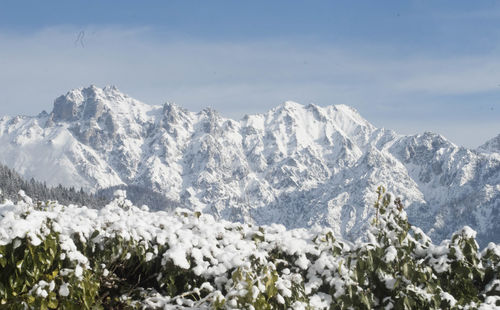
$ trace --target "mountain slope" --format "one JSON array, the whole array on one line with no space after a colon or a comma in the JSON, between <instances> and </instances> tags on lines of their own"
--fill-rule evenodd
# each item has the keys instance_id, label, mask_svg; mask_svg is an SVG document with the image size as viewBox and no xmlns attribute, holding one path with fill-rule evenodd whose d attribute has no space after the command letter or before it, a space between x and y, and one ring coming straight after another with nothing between
<instances>
[{"instance_id":1,"label":"mountain slope","mask_svg":"<svg viewBox=\"0 0 500 310\"><path fill-rule=\"evenodd\" d=\"M487 142L480 146L478 148L479 151L495 153L499 153L500 155L500 134L495 137L487 141Z\"/></svg>"},{"instance_id":2,"label":"mountain slope","mask_svg":"<svg viewBox=\"0 0 500 310\"><path fill-rule=\"evenodd\" d=\"M457 146L438 135L430 133L412 136L401 136L389 130L377 129L350 107L343 105L324 107L287 102L263 114L249 115L238 121L227 119L209 108L195 114L172 104L150 106L134 100L113 87L99 88L93 86L74 90L56 99L52 113L32 117L5 117L0 120L0 141L4 147L0 160L24 175L46 181L51 184L60 183L96 190L127 185L151 189L164 195L168 200L230 220L254 222L258 224L281 223L290 228L329 224L340 235L353 239L363 234L373 213L374 189L381 183L402 198L412 220L439 241L466 223L478 231L480 240L500 241L500 233L494 224L499 222L500 192L500 157L496 154L465 149Z\"/></svg>"}]
</instances>

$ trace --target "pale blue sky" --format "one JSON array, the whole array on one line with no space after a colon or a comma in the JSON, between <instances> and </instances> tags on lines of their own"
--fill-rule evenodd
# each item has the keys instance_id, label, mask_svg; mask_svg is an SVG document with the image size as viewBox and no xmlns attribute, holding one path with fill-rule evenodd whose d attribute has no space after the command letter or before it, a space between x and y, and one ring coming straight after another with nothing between
<instances>
[{"instance_id":1,"label":"pale blue sky","mask_svg":"<svg viewBox=\"0 0 500 310\"><path fill-rule=\"evenodd\" d=\"M410 134L431 130L440 133L459 145L475 147L500 132L500 2L492 1L208 1L7 1L0 2L0 115L36 114L42 110L51 110L53 99L72 88L95 84L99 86L113 84L126 93L149 104L160 104L170 100L195 112L209 105L226 116L239 118L245 114L263 112L289 99L305 104L312 102L322 106L341 103L353 106L374 125Z\"/></svg>"}]
</instances>

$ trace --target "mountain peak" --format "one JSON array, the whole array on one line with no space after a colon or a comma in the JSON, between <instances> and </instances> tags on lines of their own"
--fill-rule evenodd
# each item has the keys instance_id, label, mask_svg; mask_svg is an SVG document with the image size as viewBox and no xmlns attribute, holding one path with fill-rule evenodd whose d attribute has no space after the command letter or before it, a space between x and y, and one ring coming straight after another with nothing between
<instances>
[{"instance_id":1,"label":"mountain peak","mask_svg":"<svg viewBox=\"0 0 500 310\"><path fill-rule=\"evenodd\" d=\"M85 101L89 99L99 100L103 100L107 98L120 97L127 97L126 95L119 91L117 87L113 85L108 85L103 88L101 88L93 84L89 85L91 86L74 89L68 92L64 97L75 97L83 100L81 102Z\"/></svg>"},{"instance_id":2,"label":"mountain peak","mask_svg":"<svg viewBox=\"0 0 500 310\"><path fill-rule=\"evenodd\" d=\"M279 107L286 109L299 109L305 107L301 104L293 101L286 101Z\"/></svg>"},{"instance_id":3,"label":"mountain peak","mask_svg":"<svg viewBox=\"0 0 500 310\"><path fill-rule=\"evenodd\" d=\"M108 85L104 87L103 90L104 91L106 92L107 91L120 92L118 88L114 85ZM90 85L93 86L95 85Z\"/></svg>"},{"instance_id":4,"label":"mountain peak","mask_svg":"<svg viewBox=\"0 0 500 310\"><path fill-rule=\"evenodd\" d=\"M119 111L123 112L132 109L133 106L141 105L145 107L148 106L133 99L118 90L117 86L105 86L103 89L93 84L87 87L76 88L57 98L54 102L53 110L51 114L54 121L73 121L83 119L98 118L106 111Z\"/></svg>"}]
</instances>

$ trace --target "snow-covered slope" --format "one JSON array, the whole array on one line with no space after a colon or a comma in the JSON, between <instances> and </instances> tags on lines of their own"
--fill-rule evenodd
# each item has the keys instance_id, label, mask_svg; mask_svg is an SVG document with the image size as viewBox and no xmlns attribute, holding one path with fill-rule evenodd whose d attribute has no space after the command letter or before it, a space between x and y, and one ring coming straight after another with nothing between
<instances>
[{"instance_id":1,"label":"snow-covered slope","mask_svg":"<svg viewBox=\"0 0 500 310\"><path fill-rule=\"evenodd\" d=\"M480 151L495 153L499 153L500 155L500 134L495 137L489 140L478 148L479 152Z\"/></svg>"},{"instance_id":2,"label":"snow-covered slope","mask_svg":"<svg viewBox=\"0 0 500 310\"><path fill-rule=\"evenodd\" d=\"M149 106L120 93L115 87L98 88L92 87L74 90L56 99L53 112L35 117L5 117L0 120L0 141L3 147L0 160L27 177L34 177L52 184L61 183L93 190L126 184L150 188L194 210L201 210L226 219L253 222L260 224L281 223L290 228L319 225L331 225L337 233L349 238L360 237L372 215L376 186L383 184L402 198L412 221L422 227L438 240L449 237L449 233L466 224L478 230L480 239L499 242L500 174L500 158L498 154L460 148L439 135L428 133L412 136L401 136L389 130L377 129L350 107L343 105L324 107L287 102L264 114L246 116L239 121L224 118L210 108L197 113L189 112L173 104Z\"/></svg>"}]
</instances>

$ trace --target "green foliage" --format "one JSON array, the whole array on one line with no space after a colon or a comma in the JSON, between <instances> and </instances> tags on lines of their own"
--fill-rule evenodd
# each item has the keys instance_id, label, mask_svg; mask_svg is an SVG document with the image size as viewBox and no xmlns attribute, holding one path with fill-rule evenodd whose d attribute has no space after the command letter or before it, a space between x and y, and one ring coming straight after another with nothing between
<instances>
[{"instance_id":1,"label":"green foliage","mask_svg":"<svg viewBox=\"0 0 500 310\"><path fill-rule=\"evenodd\" d=\"M49 234L41 238L40 244L35 245L29 236L22 239L17 238L11 243L0 247L0 263L1 267L0 288L0 307L7 309L23 309L27 307L33 309L90 309L95 303L98 291L98 285L92 272L82 267L82 275L78 277L73 272L78 265L64 258L65 254L60 245L59 234L51 230ZM58 289L65 284L69 284L67 296L61 296ZM50 221L48 225L50 229Z\"/></svg>"},{"instance_id":2,"label":"green foliage","mask_svg":"<svg viewBox=\"0 0 500 310\"><path fill-rule=\"evenodd\" d=\"M409 225L401 200L393 198L380 186L375 204L376 216L365 243L353 244L336 239L329 229L311 236L292 239L306 242L304 247L293 250L274 241L280 233L270 236L269 228L238 225L222 228L227 232L233 233L265 253L251 255L235 267L219 272L205 273L195 272L196 261L187 250L186 257L191 268L181 268L165 255L173 246L171 241L160 242L155 238L131 238L113 230L97 229L89 235L77 234L70 236L61 236L49 220L44 231L35 236L30 234L0 247L0 309L122 309L163 308L166 304L192 308L209 307L215 309L376 309L380 308L413 309L475 308L484 303L500 307L500 263L499 246L492 244L480 253L472 231L466 228L454 234L449 241L436 245L419 229ZM181 211L175 215L184 223L200 223L205 215ZM216 267L220 262L206 259L201 262L209 267ZM47 205L38 205L33 209L43 212L52 208ZM89 260L75 260L74 252ZM217 235L216 242L224 242L224 236ZM134 212L128 207L126 212Z\"/></svg>"}]
</instances>

